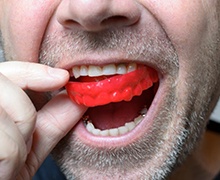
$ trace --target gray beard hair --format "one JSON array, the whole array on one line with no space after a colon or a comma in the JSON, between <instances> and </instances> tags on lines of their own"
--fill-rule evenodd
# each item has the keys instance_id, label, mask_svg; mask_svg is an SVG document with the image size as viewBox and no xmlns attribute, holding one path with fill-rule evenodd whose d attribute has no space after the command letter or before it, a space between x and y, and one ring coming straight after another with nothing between
<instances>
[{"instance_id":1,"label":"gray beard hair","mask_svg":"<svg viewBox=\"0 0 220 180\"><path fill-rule=\"evenodd\" d=\"M190 97L186 100L189 106L185 107L177 107L177 96L175 90L175 84L174 80L178 73L178 58L174 48L164 33L154 33L153 29L148 32L143 30L134 32L129 30L109 31L97 33L92 33L76 31L69 33L56 33L51 36L45 37L40 54L40 63L55 67L59 62L63 60L63 57L72 59L79 54L87 54L95 52L98 54L104 54L110 52L121 52L126 55L125 59L139 60L142 59L150 64L152 60L157 60L158 66L161 71L171 70L169 76L170 85L173 85L169 93L163 106L163 110L159 112L158 118L154 122L149 133L137 141L125 147L105 149L90 147L84 144L76 137L69 133L66 137L61 140L52 153L68 179L91 179L91 173L93 179L102 177L107 179L129 179L125 177L132 179L153 179L157 180L166 178L175 166L184 159L194 146L203 132L205 126L204 119L207 115L207 111L209 103L212 99L197 97L199 90L195 88L188 88L193 90ZM206 102L202 108L192 113L196 98ZM205 50L203 48L197 58L206 59L203 57L207 56L206 63L211 65L212 59L210 54L204 55ZM189 76L201 78L201 72L193 74ZM159 161L160 165L158 166L151 162L152 168L147 164L151 161L155 162ZM169 140L164 138L164 134L171 135ZM210 84L218 83L217 79L210 81ZM192 82L185 82L187 86L191 86ZM172 114L178 114L178 121ZM203 91L206 87L210 87L204 85ZM209 72L214 72L211 68ZM210 47L211 50L215 48Z\"/></svg>"},{"instance_id":2,"label":"gray beard hair","mask_svg":"<svg viewBox=\"0 0 220 180\"><path fill-rule=\"evenodd\" d=\"M199 90L192 87L194 78L186 79L187 82L183 82L190 90L191 96L186 100L187 104L178 103L178 96L176 90L175 78L178 74L178 58L174 48L164 33L151 31L132 31L128 30L116 30L96 33L92 33L77 31L66 33L56 35L56 34L46 37L42 45L42 49L40 55L40 63L55 66L63 59L73 59L81 54L88 54L94 52L101 55L107 53L121 52L126 55L125 59L139 60L141 59L150 64L156 59L160 70L165 72L169 69L167 77L167 81L170 85L163 107L153 124L149 132L143 137L137 141L124 147L112 148L107 149L92 147L82 143L71 131L56 147L52 153L57 162L68 179L149 179L153 179L157 180L166 178L176 165L180 163L191 151L205 129L205 119L207 114L210 98L195 98ZM198 100L204 101L197 111L193 111L195 102ZM190 74L193 78L196 73L199 79L200 69L194 74ZM196 57L201 59L201 56Z\"/></svg>"},{"instance_id":3,"label":"gray beard hair","mask_svg":"<svg viewBox=\"0 0 220 180\"><path fill-rule=\"evenodd\" d=\"M163 33L158 34L151 30L148 32L144 31L109 31L97 33L91 33L76 31L67 34L63 32L62 36L55 34L51 36L45 37L40 54L40 63L49 65L53 67L61 61L63 57L72 58L79 54L94 52L101 54L112 52L121 52L127 54L125 59L131 59L135 60L144 59L150 64L152 60L157 60L160 70L172 69L169 74L170 80L170 85L173 85L169 93L166 98L163 111L160 111L158 117L154 122L149 133L137 141L125 147L106 149L91 147L84 144L76 137L70 133L63 139L62 139L53 152L55 158L68 179L85 179L90 176L90 173L97 173L101 177L111 179L126 179L126 176L131 177L133 172L133 179L153 179L157 180L165 178L169 174L176 164L180 162L191 150L203 132L205 127L205 121L207 114L209 103L214 98L214 94L208 95L206 87L210 89L205 83L202 94L206 94L211 97L201 98L198 92L202 93L196 88L188 88L192 91L190 97L186 100L188 105L187 108L178 104L177 109L177 96L175 90L175 85L174 78L178 72L174 70L179 68L178 58L172 45L167 39L168 39ZM212 54L205 55L206 50L202 49L197 58L205 59L207 61L200 61L209 64L214 63ZM208 73L199 71L190 75L193 82L195 76L201 80L202 73ZM149 167L147 163L151 161L161 161L160 166ZM200 108L193 112L195 102L202 101L198 103L204 105ZM219 83L219 74L215 80L213 77L209 84ZM164 134L168 133L169 130L170 140L164 139ZM185 84L190 87L192 83L188 80ZM177 114L179 119L175 119L172 114ZM219 70L220 65L218 63L215 70ZM209 72L213 74L213 69L209 68ZM209 47L211 51L216 47ZM203 79L200 83L204 83ZM97 178L93 175L93 179Z\"/></svg>"},{"instance_id":4,"label":"gray beard hair","mask_svg":"<svg viewBox=\"0 0 220 180\"><path fill-rule=\"evenodd\" d=\"M177 112L176 101L176 96L174 78L177 74L178 66L178 59L174 49L163 33L159 34L151 32L133 32L129 31L109 31L98 33L92 33L76 31L67 34L63 33L60 37L56 34L46 37L42 45L42 49L40 55L40 63L46 64L51 66L55 66L63 59L72 59L80 54L88 54L94 52L98 54L102 54L110 52L122 52L127 55L125 59L139 60L143 59L149 63L156 59L159 67L161 71L170 69L170 76L169 80L173 87L170 91L165 103L162 107L167 107L160 111L158 117L154 122L152 127L149 133L137 141L125 147L113 148L108 149L92 147L84 144L70 132L56 147L52 153L57 162L68 179L128 179L128 177L131 179L162 179L168 175L177 163L181 161L190 151L200 135L203 128L194 128L194 126L189 126L193 121L197 121L197 126L202 126L198 119L193 120L185 116L177 122L172 122L174 112ZM195 135L191 136L187 146L183 147L191 131L190 128L198 130L198 132L192 131ZM164 139L164 135L168 132L172 135L171 140ZM151 163L152 167L147 164L151 161L159 161L159 165Z\"/></svg>"},{"instance_id":5,"label":"gray beard hair","mask_svg":"<svg viewBox=\"0 0 220 180\"><path fill-rule=\"evenodd\" d=\"M191 117L184 116L182 119L177 122L172 122L172 115L177 109L175 103L173 103L175 93L172 91L165 104L165 108L159 114L157 119L155 119L150 131L140 139L124 147L106 149L102 148L91 147L82 143L71 131L67 136L63 138L52 152L53 157L55 159L68 180L79 179L144 179L160 180L166 178L176 166L180 164L190 152L203 132L204 128L204 119L198 117L197 113L193 113ZM163 137L168 133L169 137L169 140ZM183 112L178 112L179 115L183 115ZM159 162L159 165L155 162Z\"/></svg>"},{"instance_id":6,"label":"gray beard hair","mask_svg":"<svg viewBox=\"0 0 220 180\"><path fill-rule=\"evenodd\" d=\"M128 29L124 30L109 30L101 32L91 33L93 32L76 31L72 31L68 33L57 32L44 38L41 48L39 58L40 63L55 67L58 63L64 61L62 60L75 59L81 57L85 54L89 56L90 53L102 56L111 56L111 54L123 55L123 61L128 60L140 61L144 62L148 61L149 64L156 59L158 63L157 64L161 71L169 69L174 69L170 72L176 73L175 69L178 69L178 58L172 45L166 36L163 32L155 32L152 30L144 30L132 31ZM84 63L90 63L89 61Z\"/></svg>"}]
</instances>

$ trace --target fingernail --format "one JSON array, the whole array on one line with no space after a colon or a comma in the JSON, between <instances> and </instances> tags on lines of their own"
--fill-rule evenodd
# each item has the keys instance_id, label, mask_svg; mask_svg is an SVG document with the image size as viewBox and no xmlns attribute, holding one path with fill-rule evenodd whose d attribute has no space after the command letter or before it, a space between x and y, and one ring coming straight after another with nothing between
<instances>
[{"instance_id":1,"label":"fingernail","mask_svg":"<svg viewBox=\"0 0 220 180\"><path fill-rule=\"evenodd\" d=\"M63 79L64 77L68 77L69 75L67 71L62 69L53 68L49 68L48 70L48 74L52 77L56 79L58 78L59 79Z\"/></svg>"}]
</instances>

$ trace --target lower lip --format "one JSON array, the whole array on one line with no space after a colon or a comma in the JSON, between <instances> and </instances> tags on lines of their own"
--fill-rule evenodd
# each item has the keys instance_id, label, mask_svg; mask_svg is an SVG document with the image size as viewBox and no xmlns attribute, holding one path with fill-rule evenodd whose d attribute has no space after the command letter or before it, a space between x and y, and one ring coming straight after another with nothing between
<instances>
[{"instance_id":1,"label":"lower lip","mask_svg":"<svg viewBox=\"0 0 220 180\"><path fill-rule=\"evenodd\" d=\"M149 109L148 110L147 114L143 120L131 131L123 135L115 137L107 136L108 137L98 136L94 135L87 131L87 130L82 120L75 126L72 133L85 144L89 146L104 148L122 147L134 142L143 137L143 135L147 134L152 126L154 120L157 113L156 112L155 108L156 103L158 109L159 100L164 94L161 93L161 89L163 88L159 87L157 92L151 105Z\"/></svg>"}]
</instances>

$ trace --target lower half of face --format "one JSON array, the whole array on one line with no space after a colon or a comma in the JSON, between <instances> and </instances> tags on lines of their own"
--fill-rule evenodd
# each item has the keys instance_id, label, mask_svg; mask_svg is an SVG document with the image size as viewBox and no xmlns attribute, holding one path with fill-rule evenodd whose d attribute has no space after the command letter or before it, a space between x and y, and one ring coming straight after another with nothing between
<instances>
[{"instance_id":1,"label":"lower half of face","mask_svg":"<svg viewBox=\"0 0 220 180\"><path fill-rule=\"evenodd\" d=\"M105 107L101 105L98 111L94 110L95 114L91 115L89 121L87 121L88 114L93 113L93 108L90 108L85 116L86 120L82 118L72 131L60 142L53 152L55 158L62 169L69 179L75 178L84 179L96 178L101 179L143 179L147 178L152 179L161 179L167 177L177 163L179 163L189 154L201 137L204 130L211 100L209 96L210 94L206 97L202 96L198 97L196 91L190 95L188 94L181 98L178 97L177 90L173 89L169 90L165 89L162 90L162 85L160 85L155 97L161 100L154 99L150 106L146 105L135 113L138 114L134 117L128 108L121 103L110 104ZM191 88L188 93L195 87L187 87ZM144 97L144 91L142 95L142 99ZM126 119L120 116L126 116ZM146 100L146 104L150 103ZM137 118L140 122L136 122ZM102 121L100 124L96 122ZM113 117L108 117L117 114Z\"/></svg>"},{"instance_id":2,"label":"lower half of face","mask_svg":"<svg viewBox=\"0 0 220 180\"><path fill-rule=\"evenodd\" d=\"M153 51L147 51L142 54L137 56L143 46L149 46L140 42L141 46L135 45L136 49L128 59L119 60L115 60L106 65L100 60L101 65L77 65L73 71L73 76L67 86L67 90L72 100L89 107L87 111L75 127L58 145L54 150L53 154L64 171L68 178L91 179L89 178L106 179L145 179L146 177L150 179L161 179L168 176L177 163L181 162L192 150L203 134L209 113L216 99L218 90L216 85L219 80L217 52L206 53L211 46L203 48L199 47L197 52L193 56L186 60L181 60L171 43L154 39L149 42L154 45ZM151 84L146 87L142 87L142 80L143 76L138 75L138 71L143 68L148 78L143 80ZM129 69L129 65L134 69L130 72L126 72L122 75L116 73L117 69L124 68ZM98 95L93 96L96 92L91 89L84 92L83 87L91 87L98 88ZM122 44L116 48L128 52L133 51L128 46L126 50ZM136 94L136 90L139 85L141 90ZM133 72L135 78L128 78ZM104 75L106 68L110 74ZM82 71L87 71L85 79ZM117 83L117 81L122 81L123 85ZM101 67L102 73L98 72ZM114 83L109 86L110 81ZM149 77L156 77L154 80ZM109 44L113 41L109 39ZM124 38L127 36L119 35ZM136 85L131 86L132 82ZM136 39L145 39L139 37ZM115 34L117 38L117 32Z\"/></svg>"},{"instance_id":3,"label":"lower half of face","mask_svg":"<svg viewBox=\"0 0 220 180\"><path fill-rule=\"evenodd\" d=\"M167 177L177 163L183 160L191 151L202 135L209 115L219 95L219 90L218 86L220 75L218 71L220 67L219 56L219 46L218 37L220 32L211 28L204 32L195 28L183 30L183 34L190 31L185 38L174 32L181 31L179 27L169 27L169 21L164 23L163 29L154 16L145 14L146 18L133 26L108 29L96 32L90 32L72 29L65 31L58 26L50 23L42 44L38 44L35 48L29 48L29 51L22 51L17 57L22 60L21 55L26 53L25 57L36 56L36 51L41 45L41 52L37 52L41 63L69 70L71 78L66 86L70 99L89 108L78 123L58 145L52 153L68 179L161 179ZM9 52L13 45L6 43L8 48L7 56L15 60L16 55ZM31 43L38 41L35 35Z\"/></svg>"}]
</instances>

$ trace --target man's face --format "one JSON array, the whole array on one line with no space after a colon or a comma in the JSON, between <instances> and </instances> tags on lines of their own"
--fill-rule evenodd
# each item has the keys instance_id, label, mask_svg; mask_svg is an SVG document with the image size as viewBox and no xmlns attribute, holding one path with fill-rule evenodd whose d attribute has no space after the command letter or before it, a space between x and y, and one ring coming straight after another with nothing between
<instances>
[{"instance_id":1,"label":"man's face","mask_svg":"<svg viewBox=\"0 0 220 180\"><path fill-rule=\"evenodd\" d=\"M129 91L131 99L89 108L85 115L68 135L58 144L53 153L68 178L77 177L83 179L93 178L126 179L140 179L146 177L154 179L159 179L166 176L176 163L183 159L191 150L202 134L209 115L219 95L220 63L219 39L220 35L219 24L220 1L198 0L194 1L188 0L160 0L156 1L148 0L107 1L57 0L32 1L28 0L0 0L0 25L5 56L6 60L15 60L41 63L71 71L73 67L95 67L92 74L98 74L96 80L101 78L97 70L104 67L115 75L115 66L127 67L130 62L139 67L150 67L156 70L158 79L151 88L142 91L141 95L133 98L134 86ZM96 127L89 132L85 127L92 124L88 120ZM130 122L131 130L123 124ZM119 130L112 130L120 127L123 132L120 136ZM136 124L133 122L136 118L142 121ZM106 89L108 100L111 93ZM116 88L117 92L123 94L120 88ZM113 65L113 70L105 65ZM119 78L126 77L126 73ZM138 81L142 77L136 77ZM104 75L107 79L111 77ZM137 86L142 83L138 82Z\"/></svg>"}]
</instances>

